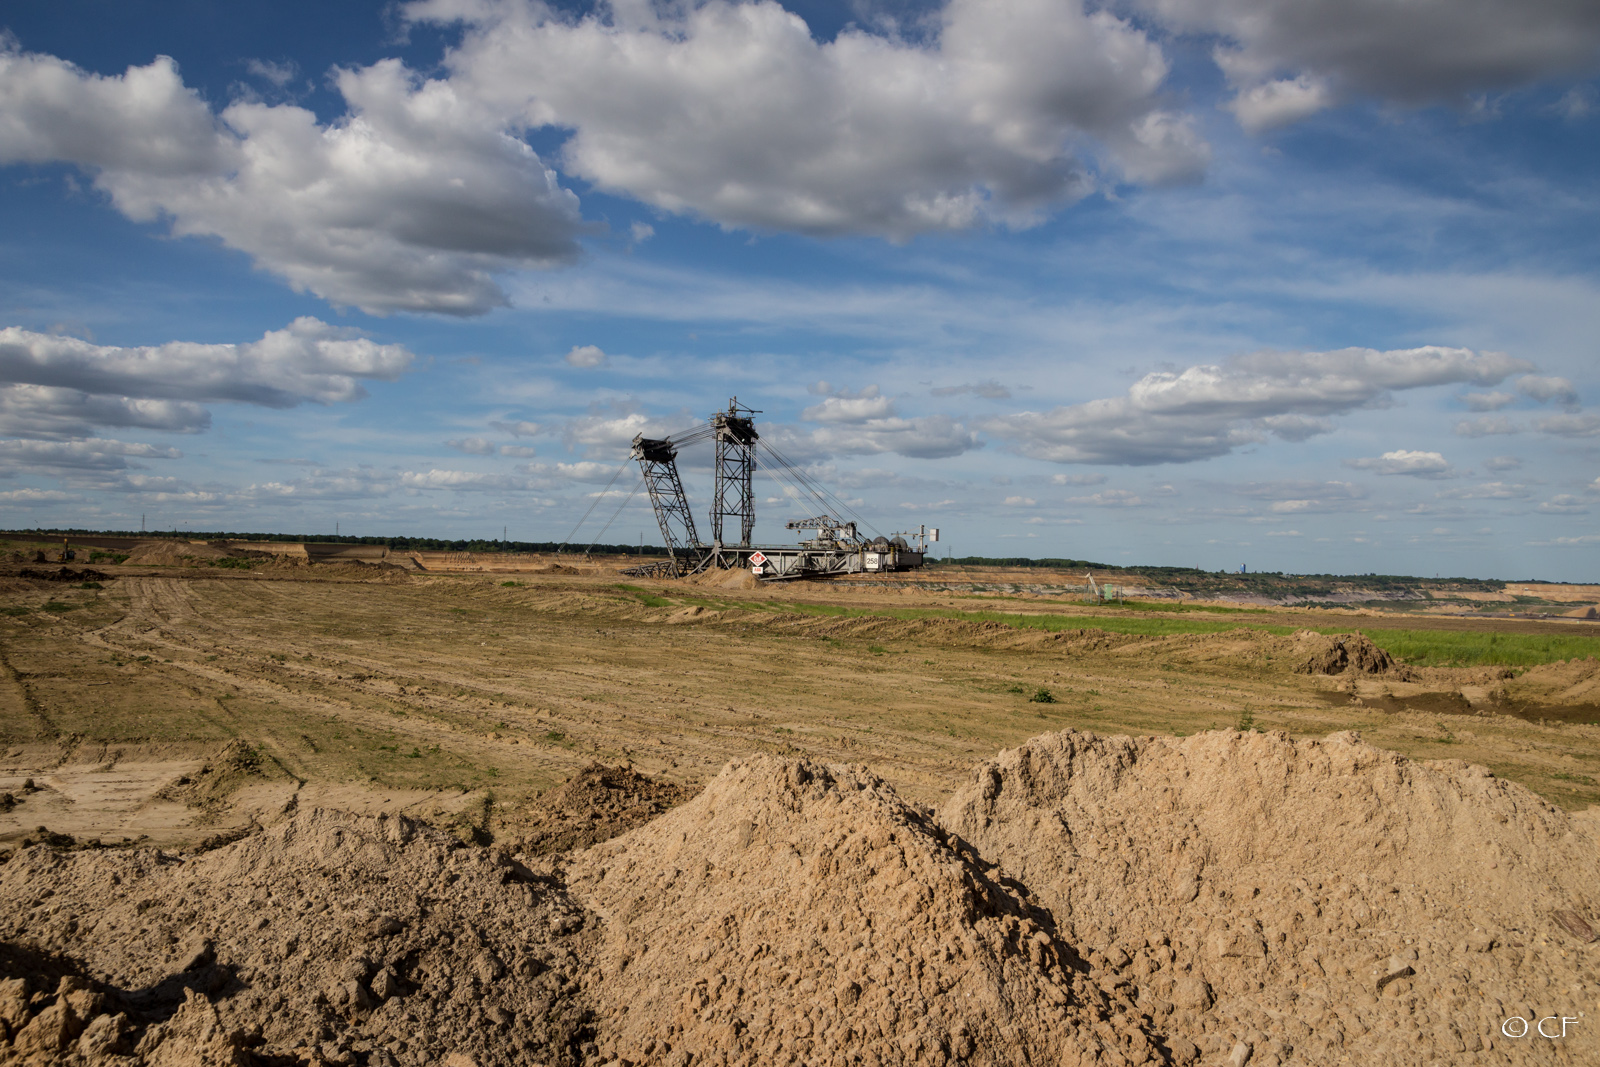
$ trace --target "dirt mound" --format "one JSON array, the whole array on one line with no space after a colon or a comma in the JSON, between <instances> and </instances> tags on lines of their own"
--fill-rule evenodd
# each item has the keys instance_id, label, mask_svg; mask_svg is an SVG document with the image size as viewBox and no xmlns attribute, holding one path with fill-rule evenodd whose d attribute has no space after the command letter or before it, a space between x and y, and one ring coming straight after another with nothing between
<instances>
[{"instance_id":1,"label":"dirt mound","mask_svg":"<svg viewBox=\"0 0 1600 1067\"><path fill-rule=\"evenodd\" d=\"M411 582L412 578L406 568L380 561L314 562L310 568L310 577L322 579L346 579L393 584L405 584Z\"/></svg>"},{"instance_id":2,"label":"dirt mound","mask_svg":"<svg viewBox=\"0 0 1600 1067\"><path fill-rule=\"evenodd\" d=\"M1505 695L1513 701L1534 701L1556 705L1565 704L1600 704L1600 662L1593 657L1583 659L1575 659L1532 667L1505 685Z\"/></svg>"},{"instance_id":3,"label":"dirt mound","mask_svg":"<svg viewBox=\"0 0 1600 1067\"><path fill-rule=\"evenodd\" d=\"M0 869L0 1042L0 1060L44 1063L78 1062L164 1065L271 1064L437 1064L457 1055L479 1065L574 1064L585 1034L574 999L572 946L582 941L582 918L560 889L500 853L461 847L454 839L408 821L310 811L238 843L190 858L149 849L61 854L42 848L25 849Z\"/></svg>"},{"instance_id":4,"label":"dirt mound","mask_svg":"<svg viewBox=\"0 0 1600 1067\"><path fill-rule=\"evenodd\" d=\"M240 786L251 783L287 779L287 775L277 763L243 740L236 739L229 742L196 772L178 777L153 794L154 799L174 801L211 812L218 812L226 806L228 799Z\"/></svg>"},{"instance_id":5,"label":"dirt mound","mask_svg":"<svg viewBox=\"0 0 1600 1067\"><path fill-rule=\"evenodd\" d=\"M18 574L22 578L55 583L62 582L111 581L106 574L89 568L75 569L63 566L56 570L40 570L32 568L22 568Z\"/></svg>"},{"instance_id":6,"label":"dirt mound","mask_svg":"<svg viewBox=\"0 0 1600 1067\"><path fill-rule=\"evenodd\" d=\"M179 541L162 540L145 542L136 545L123 563L127 566L198 566L207 561L231 557L235 554L226 548L219 548L208 544Z\"/></svg>"},{"instance_id":7,"label":"dirt mound","mask_svg":"<svg viewBox=\"0 0 1600 1067\"><path fill-rule=\"evenodd\" d=\"M1306 657L1299 668L1299 673L1333 675L1343 673L1348 670L1369 674L1380 674L1388 672L1397 665L1387 652L1360 633L1324 635L1309 631L1303 631L1294 635L1297 651Z\"/></svg>"},{"instance_id":8,"label":"dirt mound","mask_svg":"<svg viewBox=\"0 0 1600 1067\"><path fill-rule=\"evenodd\" d=\"M511 851L537 856L583 848L614 837L643 824L692 796L697 791L671 782L654 780L627 767L605 766L595 762L574 775L569 781L544 793L524 807L501 814L497 832L503 837L513 837L519 842Z\"/></svg>"},{"instance_id":9,"label":"dirt mound","mask_svg":"<svg viewBox=\"0 0 1600 1067\"><path fill-rule=\"evenodd\" d=\"M252 562L252 569L259 567L277 575L292 571L297 578L308 580L351 580L403 584L411 582L410 567L386 561L334 560L322 562L287 555L273 557L261 563Z\"/></svg>"},{"instance_id":10,"label":"dirt mound","mask_svg":"<svg viewBox=\"0 0 1600 1067\"><path fill-rule=\"evenodd\" d=\"M772 758L730 764L698 797L638 830L574 856L568 871L572 893L600 916L596 954L587 984L600 1018L596 1040L602 1058L637 1064L1051 1063L1146 1062L1152 1042L1126 1002L1101 993L1076 970L1077 957L1017 891L991 878L975 858L952 849L933 822L866 770Z\"/></svg>"},{"instance_id":11,"label":"dirt mound","mask_svg":"<svg viewBox=\"0 0 1600 1067\"><path fill-rule=\"evenodd\" d=\"M1284 735L1224 731L1184 739L1112 737L1072 732L1042 736L985 764L940 812L939 823L1024 884L1052 911L1064 937L1077 940L1110 983L1126 986L1156 1026L1184 1035L1215 1063L1244 1042L1255 1064L1410 1064L1494 1048L1498 1063L1600 1062L1600 1028L1590 1025L1598 952L1577 934L1600 925L1600 822L1594 810L1571 817L1524 789L1461 762L1418 763L1364 744L1352 733L1296 743ZM1561 1042L1510 1040L1500 1030L1504 1019L1535 1014L1586 1018L1586 1029Z\"/></svg>"}]
</instances>

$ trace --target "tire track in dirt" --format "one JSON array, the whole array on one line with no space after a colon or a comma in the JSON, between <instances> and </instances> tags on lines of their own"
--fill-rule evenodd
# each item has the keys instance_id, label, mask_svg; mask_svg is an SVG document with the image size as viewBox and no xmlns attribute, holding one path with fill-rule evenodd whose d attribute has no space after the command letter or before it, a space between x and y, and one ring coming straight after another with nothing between
<instances>
[{"instance_id":1,"label":"tire track in dirt","mask_svg":"<svg viewBox=\"0 0 1600 1067\"><path fill-rule=\"evenodd\" d=\"M481 700L494 705L510 695L526 705L535 725L583 729L587 738L572 740L583 752L558 746L546 751L557 766L579 766L589 758L638 758L671 766L679 759L719 765L730 748L782 752L793 748L738 728L697 727L674 717L650 714L638 708L601 718L589 702L589 694L617 685L601 667L540 665L537 691L513 673L484 682L482 661L412 648L403 674L392 661L331 650L325 643L258 642L248 633L203 623L207 613L196 605L193 586L174 579L143 579L130 592L135 608L117 629L135 634L141 643L185 653L203 652L181 628L223 632L234 645L259 643L286 657L269 668L277 677L265 678L255 664L238 663L208 667L192 662L170 664L212 681L303 702L346 709L341 719L397 729L390 719L355 713L352 706L336 698L319 697L293 684L296 679L365 697L403 705L410 714L437 715L466 721L486 734L514 708L479 708L430 694L406 692L421 685L481 693ZM640 735L691 735L701 743L666 747L677 751L653 752L639 743ZM445 727L422 740L433 743L448 741L458 750L470 732ZM336 672L382 676L384 682L367 684L340 677ZM472 745L476 753L505 755L489 738ZM310 667L299 659L308 653L335 666L331 668ZM228 648L237 660L271 653ZM267 600L279 591L257 588L250 591ZM419 734L410 721L402 727L406 733ZM534 709L549 707L548 718Z\"/></svg>"},{"instance_id":2,"label":"tire track in dirt","mask_svg":"<svg viewBox=\"0 0 1600 1067\"><path fill-rule=\"evenodd\" d=\"M176 592L184 584L173 578L132 579L130 614L111 626L79 635L89 645L112 651L133 651L113 639L133 631L142 642L172 651L191 653L199 651L175 633L180 617L201 618ZM246 668L176 659L164 665L221 687L263 699L292 702L299 710L386 732L396 729L392 716L363 710L348 702L327 699L279 681L257 675ZM470 734L432 725L423 719L405 723L406 732L427 743L486 751L490 744L475 744ZM233 728L247 731L249 724L235 713L228 712ZM388 696L368 689L374 696Z\"/></svg>"},{"instance_id":3,"label":"tire track in dirt","mask_svg":"<svg viewBox=\"0 0 1600 1067\"><path fill-rule=\"evenodd\" d=\"M33 695L21 673L17 671L5 654L4 647L0 644L0 668L14 687L23 706L40 722L45 740L59 741L62 735L58 726L48 715Z\"/></svg>"},{"instance_id":4,"label":"tire track in dirt","mask_svg":"<svg viewBox=\"0 0 1600 1067\"><path fill-rule=\"evenodd\" d=\"M621 729L594 729L599 723L574 692L594 689L584 672L542 670L538 692L518 683L514 674L484 682L482 661L412 649L404 671L391 661L330 648L326 642L291 642L261 639L242 628L210 623L210 606L197 593L197 582L149 577L130 581L130 613L117 624L84 637L92 644L127 651L155 648L191 656L224 655L219 663L177 658L167 665L214 685L383 733L397 733L419 746L438 745L479 766L514 755L525 765L542 766L552 782L593 760L641 759L664 770L677 765L671 753L641 751L638 726L658 735L684 725L671 719L640 723L638 717L614 716ZM287 613L282 601L301 601L301 589L262 588L249 589L258 604L249 617L280 617ZM528 707L482 707L415 690L419 686L475 692L486 705L512 695ZM531 741L508 752L508 742L487 736L506 719L522 717ZM290 772L301 778L310 770L283 739L277 739L280 759L300 769ZM693 763L719 765L726 755L704 756L713 744L695 755L677 754ZM358 707L361 698L399 706L405 721L396 721L396 711ZM571 674L576 681L553 694L548 684L554 674ZM537 734L542 727L570 735L553 743L543 743ZM227 609L238 615L238 586L229 587ZM307 665L300 657L310 654L330 667ZM241 730L256 736L241 719L232 718ZM312 687L334 690L332 695L314 692Z\"/></svg>"}]
</instances>

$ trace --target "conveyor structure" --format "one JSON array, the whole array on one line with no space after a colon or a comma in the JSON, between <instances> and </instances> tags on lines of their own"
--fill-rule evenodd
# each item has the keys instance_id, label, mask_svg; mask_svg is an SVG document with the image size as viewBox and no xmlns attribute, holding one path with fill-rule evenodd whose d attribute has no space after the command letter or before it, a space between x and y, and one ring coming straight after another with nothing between
<instances>
[{"instance_id":1,"label":"conveyor structure","mask_svg":"<svg viewBox=\"0 0 1600 1067\"><path fill-rule=\"evenodd\" d=\"M637 462L670 558L624 571L626 575L656 577L684 576L712 569L748 568L762 581L775 581L854 574L883 574L921 567L928 542L939 539L939 530L920 527L915 531L869 538L858 532L862 522L851 509L759 435L752 416L760 412L739 405L736 397L699 427L662 439L634 437L630 458ZM758 452L767 471L786 484L792 497L811 497L829 510L813 517L786 523L786 529L810 532L795 545L758 545L752 542L755 524L754 475L758 468ZM714 440L713 487L710 515L711 541L702 541L676 465L680 449L707 439ZM848 520L834 517L834 511L852 515Z\"/></svg>"}]
</instances>

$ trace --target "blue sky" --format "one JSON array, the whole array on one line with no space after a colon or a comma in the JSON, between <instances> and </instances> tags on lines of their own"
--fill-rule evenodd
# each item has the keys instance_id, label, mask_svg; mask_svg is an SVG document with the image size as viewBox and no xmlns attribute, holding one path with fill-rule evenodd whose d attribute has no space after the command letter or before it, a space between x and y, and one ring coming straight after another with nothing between
<instances>
[{"instance_id":1,"label":"blue sky","mask_svg":"<svg viewBox=\"0 0 1600 1067\"><path fill-rule=\"evenodd\" d=\"M1600 13L1588 2L1180 0L655 5L547 7L518 0L431 0L416 4L66 2L7 6L0 91L0 525L257 530L561 540L606 488L633 435L685 430L733 397L761 411L762 431L883 532L936 524L956 554L1043 555L1205 567L1600 580L1600 252ZM615 512L607 542L658 538L626 471L579 540ZM761 538L815 509L762 476ZM690 493L704 507L707 455L683 456Z\"/></svg>"}]
</instances>

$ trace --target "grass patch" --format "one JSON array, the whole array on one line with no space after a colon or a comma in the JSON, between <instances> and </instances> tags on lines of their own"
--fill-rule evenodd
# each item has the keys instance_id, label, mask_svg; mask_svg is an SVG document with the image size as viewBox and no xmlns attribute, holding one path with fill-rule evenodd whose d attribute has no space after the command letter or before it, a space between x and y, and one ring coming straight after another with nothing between
<instances>
[{"instance_id":1,"label":"grass patch","mask_svg":"<svg viewBox=\"0 0 1600 1067\"><path fill-rule=\"evenodd\" d=\"M1081 629L1153 637L1250 629L1283 637L1307 628L1326 635L1351 631L1349 626L1283 626L1196 617L1207 613L1250 614L1260 609L1207 608L1152 604L1145 617L1062 614L1024 614L996 611L959 611L911 608L864 609L831 605L734 602L736 606L749 610L829 617L873 617L905 620L942 619L978 624L996 622L1017 628L1056 632ZM1359 627L1360 631L1393 655L1415 666L1532 666L1564 660L1600 655L1600 637L1570 635Z\"/></svg>"},{"instance_id":2,"label":"grass patch","mask_svg":"<svg viewBox=\"0 0 1600 1067\"><path fill-rule=\"evenodd\" d=\"M25 606L7 606L0 609L0 615L16 617L22 616L30 614L32 609Z\"/></svg>"},{"instance_id":3,"label":"grass patch","mask_svg":"<svg viewBox=\"0 0 1600 1067\"><path fill-rule=\"evenodd\" d=\"M1365 635L1393 655L1414 666L1534 666L1563 660L1600 655L1600 638L1574 635L1542 634L1516 634L1493 632L1426 631L1394 629L1363 629Z\"/></svg>"},{"instance_id":4,"label":"grass patch","mask_svg":"<svg viewBox=\"0 0 1600 1067\"><path fill-rule=\"evenodd\" d=\"M1555 772L1548 775L1549 778L1579 784L1588 785L1592 785L1596 784L1594 779L1585 775L1563 772Z\"/></svg>"},{"instance_id":5,"label":"grass patch","mask_svg":"<svg viewBox=\"0 0 1600 1067\"><path fill-rule=\"evenodd\" d=\"M82 605L69 604L52 600L48 602L43 606L43 610L54 613L61 613L75 610Z\"/></svg>"}]
</instances>

